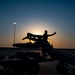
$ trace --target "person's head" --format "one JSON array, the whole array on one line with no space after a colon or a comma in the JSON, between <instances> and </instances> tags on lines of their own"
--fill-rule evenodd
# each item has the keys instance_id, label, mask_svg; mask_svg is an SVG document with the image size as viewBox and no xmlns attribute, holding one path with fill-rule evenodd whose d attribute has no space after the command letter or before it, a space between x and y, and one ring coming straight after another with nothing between
<instances>
[{"instance_id":1,"label":"person's head","mask_svg":"<svg viewBox=\"0 0 75 75\"><path fill-rule=\"evenodd\" d=\"M46 35L48 33L46 29L45 32Z\"/></svg>"}]
</instances>

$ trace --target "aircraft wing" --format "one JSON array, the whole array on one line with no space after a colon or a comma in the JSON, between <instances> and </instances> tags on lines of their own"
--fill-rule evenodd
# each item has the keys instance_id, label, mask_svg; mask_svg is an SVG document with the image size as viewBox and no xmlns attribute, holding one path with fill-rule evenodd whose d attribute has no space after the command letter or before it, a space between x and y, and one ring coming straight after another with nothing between
<instances>
[{"instance_id":1,"label":"aircraft wing","mask_svg":"<svg viewBox=\"0 0 75 75\"><path fill-rule=\"evenodd\" d=\"M62 61L63 61L70 64L75 66L75 56L62 52L58 51L57 49L51 48L49 43L47 42L43 44L43 48L49 55L51 57L57 60ZM63 48L63 50L64 50L64 49Z\"/></svg>"}]
</instances>

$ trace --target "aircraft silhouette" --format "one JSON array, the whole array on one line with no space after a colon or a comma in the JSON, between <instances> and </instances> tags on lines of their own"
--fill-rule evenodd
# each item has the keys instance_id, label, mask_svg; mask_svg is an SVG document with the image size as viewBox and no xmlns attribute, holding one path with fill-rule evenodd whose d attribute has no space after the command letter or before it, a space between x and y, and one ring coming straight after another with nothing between
<instances>
[{"instance_id":1,"label":"aircraft silhouette","mask_svg":"<svg viewBox=\"0 0 75 75\"><path fill-rule=\"evenodd\" d=\"M73 67L74 68L70 68L70 67L75 66L75 56L70 55L56 50L61 50L59 49L53 48L53 46L46 40L48 39L44 40L43 41L43 36L41 35L36 35L29 33L28 33L27 37L23 38L23 40L27 38L34 41L38 42L42 48L42 53L44 58L46 55L46 53L55 60L58 60L59 62L59 63L56 67L57 71L61 74L68 72L70 69L72 73L71 74L71 75L75 75L75 68ZM52 35L56 34L56 33L55 31ZM64 50L66 50L65 48ZM71 65L72 66L70 66L70 65Z\"/></svg>"},{"instance_id":2,"label":"aircraft silhouette","mask_svg":"<svg viewBox=\"0 0 75 75\"><path fill-rule=\"evenodd\" d=\"M27 47L32 48L34 48L34 46L36 46L35 49L37 46L37 48L42 47L42 51L41 49L42 53L42 56L40 55L36 52L35 53L33 52L23 53L25 52L18 52L15 56L11 56L7 59L3 58L5 57L0 58L1 59L0 61L0 65L3 65L5 68L6 66L6 68L2 74L2 75L6 75L5 74L4 72L6 71L8 75L9 72L5 70L9 68L8 67L12 68L9 70L13 70L14 74L13 72L13 75L23 75L23 71L26 70L27 74L30 75L37 75L40 69L40 67L38 63L41 62L49 62L57 60L59 61L59 63L56 67L57 71L62 75L64 75L64 73L68 73L70 70L71 74L71 75L75 75L75 68L71 68L69 67L74 67L75 65L75 57L71 55L58 51L58 49L53 48L49 42L48 42L46 37L46 39L42 39L45 37L42 35L37 35L30 33L28 33L26 37L22 38L24 39L22 40L27 39L35 41L33 45L32 42L30 45L32 45ZM26 49L26 44L24 45L23 44L14 44L12 45L16 47L25 48L23 47L25 46ZM50 56L50 58L48 58L46 57L46 53L48 54L47 56ZM56 34L56 33L55 31L52 35ZM20 46L22 45L23 45L24 46ZM15 59L16 57L16 61ZM30 44L27 44L28 45Z\"/></svg>"}]
</instances>

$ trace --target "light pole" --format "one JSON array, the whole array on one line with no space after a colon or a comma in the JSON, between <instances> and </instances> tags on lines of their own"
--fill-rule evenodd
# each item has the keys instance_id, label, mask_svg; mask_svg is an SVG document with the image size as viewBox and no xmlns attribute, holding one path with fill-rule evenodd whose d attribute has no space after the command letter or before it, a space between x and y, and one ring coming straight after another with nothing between
<instances>
[{"instance_id":1,"label":"light pole","mask_svg":"<svg viewBox=\"0 0 75 75\"><path fill-rule=\"evenodd\" d=\"M16 32L16 22L12 23L14 24L14 42L15 44L15 40L16 34L15 36Z\"/></svg>"}]
</instances>

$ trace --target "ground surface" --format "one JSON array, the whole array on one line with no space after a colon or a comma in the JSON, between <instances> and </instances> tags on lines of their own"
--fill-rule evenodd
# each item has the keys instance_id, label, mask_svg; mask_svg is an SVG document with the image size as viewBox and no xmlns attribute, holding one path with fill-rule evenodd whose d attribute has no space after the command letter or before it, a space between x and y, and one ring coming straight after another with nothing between
<instances>
[{"instance_id":1,"label":"ground surface","mask_svg":"<svg viewBox=\"0 0 75 75\"><path fill-rule=\"evenodd\" d=\"M40 64L40 71L38 75L59 75L56 69L56 65L60 63L57 61L52 61L54 62L41 63ZM74 56L75 56L75 50L62 50L64 51L60 51ZM4 50L0 50L2 52L5 54L7 54L7 50L3 51ZM11 52L9 54L13 53L15 51L11 50ZM2 68L3 67L0 67L0 71ZM66 75L68 74L63 74ZM69 73L69 75L70 75L70 74Z\"/></svg>"}]
</instances>

